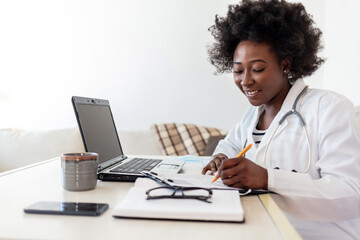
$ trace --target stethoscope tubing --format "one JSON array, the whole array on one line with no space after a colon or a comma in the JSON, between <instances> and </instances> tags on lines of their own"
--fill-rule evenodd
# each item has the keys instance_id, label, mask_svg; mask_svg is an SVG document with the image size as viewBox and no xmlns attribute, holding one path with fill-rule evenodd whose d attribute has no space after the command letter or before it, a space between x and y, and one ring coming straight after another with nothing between
<instances>
[{"instance_id":1,"label":"stethoscope tubing","mask_svg":"<svg viewBox=\"0 0 360 240\"><path fill-rule=\"evenodd\" d=\"M308 89L307 85L299 94L296 98L294 102L291 110L284 114L284 115L279 121L277 126L274 131L271 135L265 149L264 158L264 165L267 169L268 168L267 163L267 154L272 140L275 134L280 126L284 121L287 117L293 114L299 119L300 124L304 131L307 139L308 151L308 161L306 169L303 173L307 173L309 171L311 164L312 159L311 158L311 146L309 137L305 122L303 118L296 108L299 100L305 94ZM247 144L247 140L246 138L245 145ZM292 170L293 172L297 172L296 170Z\"/></svg>"},{"instance_id":2,"label":"stethoscope tubing","mask_svg":"<svg viewBox=\"0 0 360 240\"><path fill-rule=\"evenodd\" d=\"M311 146L308 133L307 131L305 122L303 118L296 108L299 100L306 92L308 88L308 86L306 86L300 93L296 98L294 102L291 110L284 114L284 115L279 121L277 126L271 136L267 144L264 155L264 164L267 169L267 153L271 142L280 125L283 123L286 118L292 114L294 114L299 120L300 124L304 131L307 139L308 151L308 162L306 170L303 172L306 173L309 171L311 163ZM296 170L292 170L293 172L297 172Z\"/></svg>"}]
</instances>

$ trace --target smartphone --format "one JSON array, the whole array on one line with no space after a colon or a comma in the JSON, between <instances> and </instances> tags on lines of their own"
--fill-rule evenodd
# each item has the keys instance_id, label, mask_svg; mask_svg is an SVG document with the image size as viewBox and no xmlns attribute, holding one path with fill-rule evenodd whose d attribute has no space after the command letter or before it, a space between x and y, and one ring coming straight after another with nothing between
<instances>
[{"instance_id":1,"label":"smartphone","mask_svg":"<svg viewBox=\"0 0 360 240\"><path fill-rule=\"evenodd\" d=\"M48 214L65 215L72 215L93 216L98 216L108 209L109 205L105 203L95 203L73 202L37 202L24 209L25 214L26 213Z\"/></svg>"}]
</instances>

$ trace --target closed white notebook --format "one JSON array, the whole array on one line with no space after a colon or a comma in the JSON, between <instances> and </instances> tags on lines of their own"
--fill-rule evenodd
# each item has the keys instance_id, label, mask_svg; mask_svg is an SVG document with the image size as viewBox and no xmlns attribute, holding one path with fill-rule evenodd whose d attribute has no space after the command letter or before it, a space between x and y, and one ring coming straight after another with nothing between
<instances>
[{"instance_id":1,"label":"closed white notebook","mask_svg":"<svg viewBox=\"0 0 360 240\"><path fill-rule=\"evenodd\" d=\"M121 203L116 206L113 215L115 217L135 218L158 219L187 220L200 221L240 222L244 222L244 212L241 203L238 191L230 190L213 190L213 194L211 198L211 203L209 203L195 199L156 199L146 200L146 190L150 188L145 186L146 185L135 184L135 187L131 188L126 196ZM141 182L145 182L143 178Z\"/></svg>"}]
</instances>

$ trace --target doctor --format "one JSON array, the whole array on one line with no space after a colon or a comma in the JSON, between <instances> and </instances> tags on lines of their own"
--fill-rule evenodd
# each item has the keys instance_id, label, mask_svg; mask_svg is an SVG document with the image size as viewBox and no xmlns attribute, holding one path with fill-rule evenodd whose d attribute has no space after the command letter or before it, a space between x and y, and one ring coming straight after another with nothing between
<instances>
[{"instance_id":1,"label":"doctor","mask_svg":"<svg viewBox=\"0 0 360 240\"><path fill-rule=\"evenodd\" d=\"M267 189L279 194L283 205L292 216L306 221L298 225L298 229L305 238L317 236L309 227L314 225L312 221L328 223L320 225L333 237L360 238L360 137L355 121L354 107L348 99L334 92L324 90L308 89L302 78L310 75L316 71L324 61L316 55L321 48L320 39L321 31L313 26L313 20L300 3L288 3L284 1L274 0L270 1L244 1L238 5L230 6L226 17L216 17L215 25L209 28L216 41L209 49L210 60L219 73L232 71L235 84L252 105L241 121L232 128L224 140L220 141L210 161L203 169L202 174L210 173L219 175L226 185L248 189ZM244 157L234 158L247 144L253 144Z\"/></svg>"}]
</instances>

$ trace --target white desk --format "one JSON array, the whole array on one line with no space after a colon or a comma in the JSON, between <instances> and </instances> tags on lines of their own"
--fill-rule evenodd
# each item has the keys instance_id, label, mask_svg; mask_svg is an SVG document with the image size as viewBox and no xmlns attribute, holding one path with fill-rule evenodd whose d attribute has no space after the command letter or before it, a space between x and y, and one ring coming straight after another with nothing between
<instances>
[{"instance_id":1,"label":"white desk","mask_svg":"<svg viewBox=\"0 0 360 240\"><path fill-rule=\"evenodd\" d=\"M245 223L214 223L198 222L151 220L117 219L112 217L113 210L134 183L118 182L105 182L99 181L95 190L80 192L72 192L64 190L61 185L61 170L59 157L36 165L0 174L0 239L143 239L215 239L213 240L238 238L247 239L268 239L299 238L299 236L272 200L269 194L259 196L247 196L240 198L245 212ZM23 213L24 208L38 201L67 201L90 202L103 202L111 205L105 213L98 217L70 216L27 214ZM186 163L182 172L186 174L200 173L201 165L197 163Z\"/></svg>"}]
</instances>

